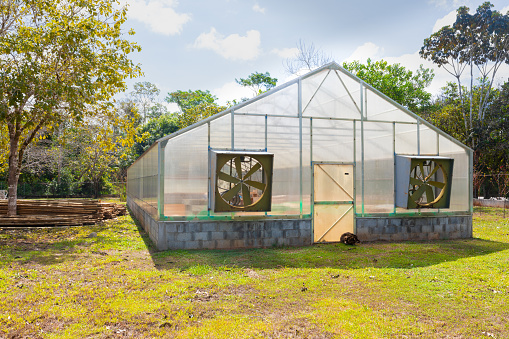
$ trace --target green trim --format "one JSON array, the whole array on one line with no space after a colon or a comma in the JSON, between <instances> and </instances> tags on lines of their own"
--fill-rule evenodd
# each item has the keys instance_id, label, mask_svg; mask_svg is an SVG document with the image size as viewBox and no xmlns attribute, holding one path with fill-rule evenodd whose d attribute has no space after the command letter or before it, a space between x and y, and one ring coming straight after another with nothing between
<instances>
[{"instance_id":1,"label":"green trim","mask_svg":"<svg viewBox=\"0 0 509 339\"><path fill-rule=\"evenodd\" d=\"M353 205L355 203L352 201L315 201L314 204L317 205L336 205L349 204Z\"/></svg>"},{"instance_id":2,"label":"green trim","mask_svg":"<svg viewBox=\"0 0 509 339\"><path fill-rule=\"evenodd\" d=\"M302 219L311 219L313 215L309 214L304 214L302 215L272 215L262 216L258 215L254 216L242 216L220 215L214 215L206 216L208 215L190 216L166 216L160 221L179 221L183 222L198 221L261 221L266 220L289 219L293 219L297 220Z\"/></svg>"},{"instance_id":3,"label":"green trim","mask_svg":"<svg viewBox=\"0 0 509 339\"><path fill-rule=\"evenodd\" d=\"M355 215L356 217L365 218L372 218L395 217L430 217L453 216L458 216L471 215L472 213L468 211L459 211L447 212L441 211L439 212L416 212L400 213L402 212L396 213L363 213L365 214L357 213Z\"/></svg>"}]
</instances>

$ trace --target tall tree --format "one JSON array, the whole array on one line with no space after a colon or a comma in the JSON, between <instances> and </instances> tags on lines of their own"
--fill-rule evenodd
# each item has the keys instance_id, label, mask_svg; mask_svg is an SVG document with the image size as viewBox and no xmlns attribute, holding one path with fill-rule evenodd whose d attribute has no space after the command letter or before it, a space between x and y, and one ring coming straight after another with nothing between
<instances>
[{"instance_id":1,"label":"tall tree","mask_svg":"<svg viewBox=\"0 0 509 339\"><path fill-rule=\"evenodd\" d=\"M0 37L0 124L7 126L9 137L8 216L16 215L17 187L23 157L26 149L34 140L43 128L50 130L63 121L81 121L99 112L89 107L108 101L116 92L125 89L124 78L140 75L140 70L128 57L129 53L140 50L138 45L123 38L122 25L126 19L126 7L120 7L118 2L107 0L69 0L63 1L41 0L15 0L7 2L10 6L2 6L0 19L18 17ZM0 26L4 27L5 21Z\"/></svg>"},{"instance_id":2,"label":"tall tree","mask_svg":"<svg viewBox=\"0 0 509 339\"><path fill-rule=\"evenodd\" d=\"M193 124L205 118L220 112L227 108L216 103L217 98L208 91L197 90L193 91L192 90L184 91L179 90L174 92L169 93L165 99L168 103L176 103L179 107L180 111L176 115L179 128L184 128Z\"/></svg>"},{"instance_id":3,"label":"tall tree","mask_svg":"<svg viewBox=\"0 0 509 339\"><path fill-rule=\"evenodd\" d=\"M470 133L473 128L474 117L474 101L472 96L474 92L474 67L478 70L480 77L480 95L476 110L478 120L483 121L490 103L493 83L500 66L505 63L509 63L509 14L504 14L492 9L493 5L488 1L478 7L475 14L469 14L469 8L464 6L458 9L455 23L451 26L445 26L425 40L420 52L421 57L430 60L455 77L460 91L460 98L463 100L461 79L465 70L469 68L470 90L468 100L468 117L462 105L465 133ZM471 146L475 146L474 140Z\"/></svg>"},{"instance_id":4,"label":"tall tree","mask_svg":"<svg viewBox=\"0 0 509 339\"><path fill-rule=\"evenodd\" d=\"M422 113L430 107L431 94L424 90L431 82L434 76L433 70L424 68L421 64L417 71L413 72L398 64L389 64L383 60L374 62L368 59L366 65L356 61L348 63L343 63L343 67L355 75L408 109L416 113Z\"/></svg>"},{"instance_id":5,"label":"tall tree","mask_svg":"<svg viewBox=\"0 0 509 339\"><path fill-rule=\"evenodd\" d=\"M140 109L139 110L142 117L142 123L146 123L147 117L150 117L152 112L152 107L157 104L157 99L160 93L159 89L156 85L146 81L144 82L136 82L134 85L134 89L131 94ZM156 115L160 110L156 110Z\"/></svg>"},{"instance_id":6,"label":"tall tree","mask_svg":"<svg viewBox=\"0 0 509 339\"><path fill-rule=\"evenodd\" d=\"M262 73L254 72L246 78L235 79L236 82L242 86L250 88L254 92L255 96L271 89L276 86L278 80L271 77L269 72Z\"/></svg>"}]
</instances>

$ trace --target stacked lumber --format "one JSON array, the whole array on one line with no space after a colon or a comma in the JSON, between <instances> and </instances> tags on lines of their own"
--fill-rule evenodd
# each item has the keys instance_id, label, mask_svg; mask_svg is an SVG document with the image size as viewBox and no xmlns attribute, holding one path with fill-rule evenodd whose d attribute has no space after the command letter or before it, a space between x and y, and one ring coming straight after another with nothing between
<instances>
[{"instance_id":1,"label":"stacked lumber","mask_svg":"<svg viewBox=\"0 0 509 339\"><path fill-rule=\"evenodd\" d=\"M100 221L113 218L127 213L125 206L113 203L106 203L99 200L85 199L60 199L56 200L17 200L17 217L7 217L7 200L0 200L0 226L64 226L94 224Z\"/></svg>"}]
</instances>

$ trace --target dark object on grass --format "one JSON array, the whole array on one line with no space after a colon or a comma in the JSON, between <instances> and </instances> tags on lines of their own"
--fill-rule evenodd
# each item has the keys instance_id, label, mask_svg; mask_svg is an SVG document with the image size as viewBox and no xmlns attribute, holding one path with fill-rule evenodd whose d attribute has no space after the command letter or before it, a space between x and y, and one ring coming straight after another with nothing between
<instances>
[{"instance_id":1,"label":"dark object on grass","mask_svg":"<svg viewBox=\"0 0 509 339\"><path fill-rule=\"evenodd\" d=\"M340 242L341 242L348 245L355 245L355 243L360 243L360 242L356 235L352 233L348 232L347 232L340 236Z\"/></svg>"}]
</instances>

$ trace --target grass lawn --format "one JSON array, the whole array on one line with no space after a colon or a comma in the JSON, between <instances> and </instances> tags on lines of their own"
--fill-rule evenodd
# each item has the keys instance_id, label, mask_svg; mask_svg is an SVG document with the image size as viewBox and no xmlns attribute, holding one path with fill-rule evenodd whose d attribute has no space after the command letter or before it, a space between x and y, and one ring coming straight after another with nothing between
<instances>
[{"instance_id":1,"label":"grass lawn","mask_svg":"<svg viewBox=\"0 0 509 339\"><path fill-rule=\"evenodd\" d=\"M154 251L146 234L127 216L95 226L19 230L7 229L0 231L0 338L337 338L509 338L509 219L503 219L500 210L484 208L481 214L477 208L474 219L474 239L451 241L391 243L363 243L354 247L338 244L319 245L301 248L280 248L222 251Z\"/></svg>"}]
</instances>

